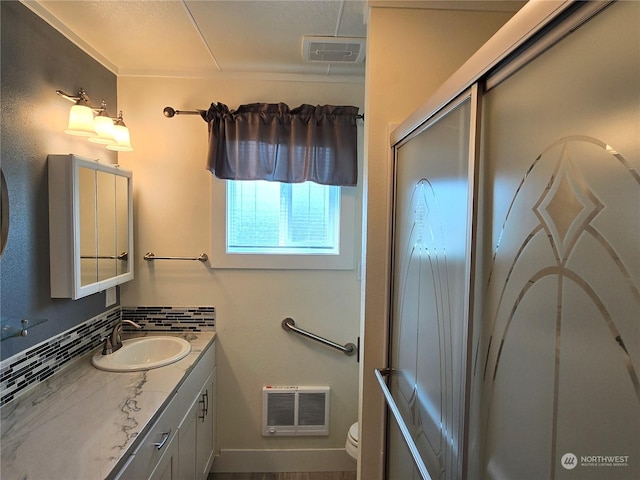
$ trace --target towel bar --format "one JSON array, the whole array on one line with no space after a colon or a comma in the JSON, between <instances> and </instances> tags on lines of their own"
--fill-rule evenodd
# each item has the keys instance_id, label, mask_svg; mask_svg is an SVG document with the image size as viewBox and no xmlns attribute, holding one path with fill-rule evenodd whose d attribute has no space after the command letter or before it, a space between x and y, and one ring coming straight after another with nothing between
<instances>
[{"instance_id":1,"label":"towel bar","mask_svg":"<svg viewBox=\"0 0 640 480\"><path fill-rule=\"evenodd\" d=\"M197 260L205 263L208 259L208 256L205 252L196 257L163 257L157 256L152 252L148 252L144 255L143 259L148 261L159 260Z\"/></svg>"},{"instance_id":2,"label":"towel bar","mask_svg":"<svg viewBox=\"0 0 640 480\"><path fill-rule=\"evenodd\" d=\"M121 254L112 256L107 255L105 256L82 256L79 258L84 259L108 259L127 260L128 258L128 252L122 252Z\"/></svg>"},{"instance_id":3,"label":"towel bar","mask_svg":"<svg viewBox=\"0 0 640 480\"><path fill-rule=\"evenodd\" d=\"M414 463L422 479L423 480L432 480L415 443L390 391L382 376L388 376L394 372L390 369L374 369L374 373L384 396L389 409L393 416L414 461Z\"/></svg>"}]
</instances>

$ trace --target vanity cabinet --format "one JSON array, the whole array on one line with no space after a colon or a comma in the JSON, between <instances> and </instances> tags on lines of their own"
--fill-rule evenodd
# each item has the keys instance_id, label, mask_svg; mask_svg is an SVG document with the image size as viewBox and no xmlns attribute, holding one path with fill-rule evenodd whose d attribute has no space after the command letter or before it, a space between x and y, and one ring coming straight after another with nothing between
<instances>
[{"instance_id":1,"label":"vanity cabinet","mask_svg":"<svg viewBox=\"0 0 640 480\"><path fill-rule=\"evenodd\" d=\"M215 449L215 388L216 384L215 355L215 342L213 342L200 358L149 431L138 444L122 469L112 479L117 480L206 480L213 464Z\"/></svg>"},{"instance_id":2,"label":"vanity cabinet","mask_svg":"<svg viewBox=\"0 0 640 480\"><path fill-rule=\"evenodd\" d=\"M174 436L167 447L167 450L159 462L149 478L149 480L181 480L178 469L178 448L177 450L178 442L177 437Z\"/></svg>"},{"instance_id":3,"label":"vanity cabinet","mask_svg":"<svg viewBox=\"0 0 640 480\"><path fill-rule=\"evenodd\" d=\"M178 454L177 427L179 414L177 396L174 395L172 399L146 435L134 450L127 463L113 479L117 480L170 479L179 480L177 454Z\"/></svg>"},{"instance_id":4,"label":"vanity cabinet","mask_svg":"<svg viewBox=\"0 0 640 480\"><path fill-rule=\"evenodd\" d=\"M70 154L70 155L48 155L49 195L49 220L51 297L78 299L133 279L133 238L132 173L112 165Z\"/></svg>"},{"instance_id":5,"label":"vanity cabinet","mask_svg":"<svg viewBox=\"0 0 640 480\"><path fill-rule=\"evenodd\" d=\"M206 354L177 394L184 414L179 427L179 471L181 480L206 480L213 464L215 449L215 417L216 407L215 402L216 378L214 344Z\"/></svg>"},{"instance_id":6,"label":"vanity cabinet","mask_svg":"<svg viewBox=\"0 0 640 480\"><path fill-rule=\"evenodd\" d=\"M203 413L198 413L196 428L196 479L201 479L206 480L213 465L215 454L215 427L216 397L214 393L216 392L216 370L214 369L200 393L200 397L199 404L203 405L204 409Z\"/></svg>"}]
</instances>

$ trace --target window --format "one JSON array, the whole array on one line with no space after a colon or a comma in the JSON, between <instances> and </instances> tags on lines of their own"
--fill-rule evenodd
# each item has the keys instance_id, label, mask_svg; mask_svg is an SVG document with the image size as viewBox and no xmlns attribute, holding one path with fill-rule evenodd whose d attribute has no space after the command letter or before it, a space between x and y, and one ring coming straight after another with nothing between
<instances>
[{"instance_id":1,"label":"window","mask_svg":"<svg viewBox=\"0 0 640 480\"><path fill-rule=\"evenodd\" d=\"M311 182L292 184L263 181L229 181L227 185L226 211L227 219L226 253L261 254L303 254L334 255L339 254L340 206L340 187L321 185Z\"/></svg>"},{"instance_id":2,"label":"window","mask_svg":"<svg viewBox=\"0 0 640 480\"><path fill-rule=\"evenodd\" d=\"M310 182L292 184L263 181L240 181L222 180L212 177L212 247L211 264L213 268L302 269L353 269L356 189L322 185Z\"/></svg>"}]
</instances>

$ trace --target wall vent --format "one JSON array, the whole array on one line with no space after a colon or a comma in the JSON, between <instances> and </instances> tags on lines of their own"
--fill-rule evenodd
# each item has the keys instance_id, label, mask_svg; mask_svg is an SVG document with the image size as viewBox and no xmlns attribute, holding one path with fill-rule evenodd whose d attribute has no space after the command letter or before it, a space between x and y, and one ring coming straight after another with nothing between
<instances>
[{"instance_id":1,"label":"wall vent","mask_svg":"<svg viewBox=\"0 0 640 480\"><path fill-rule=\"evenodd\" d=\"M365 38L353 37L329 37L303 36L303 50L302 54L305 62L336 63L360 63L364 62L365 56Z\"/></svg>"},{"instance_id":2,"label":"wall vent","mask_svg":"<svg viewBox=\"0 0 640 480\"><path fill-rule=\"evenodd\" d=\"M329 419L330 387L326 386L265 386L263 390L263 436L276 436L329 435Z\"/></svg>"}]
</instances>

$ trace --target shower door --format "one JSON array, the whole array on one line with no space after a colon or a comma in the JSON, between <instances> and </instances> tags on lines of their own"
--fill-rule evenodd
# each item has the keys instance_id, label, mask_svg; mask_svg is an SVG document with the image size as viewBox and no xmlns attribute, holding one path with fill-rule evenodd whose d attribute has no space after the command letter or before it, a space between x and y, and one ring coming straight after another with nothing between
<instances>
[{"instance_id":1,"label":"shower door","mask_svg":"<svg viewBox=\"0 0 640 480\"><path fill-rule=\"evenodd\" d=\"M402 418L410 433L420 458L432 479L455 479L461 477L463 440L465 376L466 372L469 274L469 242L468 227L471 223L469 210L470 172L469 164L470 124L474 110L471 95L466 94L396 149L394 250L393 265L393 307L391 332L389 389ZM400 480L421 479L394 422L389 423L387 478Z\"/></svg>"},{"instance_id":2,"label":"shower door","mask_svg":"<svg viewBox=\"0 0 640 480\"><path fill-rule=\"evenodd\" d=\"M479 403L478 428L474 430L479 456L479 470L468 478L533 480L544 479L610 480L640 478L640 249L640 2L621 2L612 4L535 59L489 89L483 96L481 165L484 180L481 201L484 249L479 282L483 304L475 352L477 359L473 399Z\"/></svg>"},{"instance_id":3,"label":"shower door","mask_svg":"<svg viewBox=\"0 0 640 480\"><path fill-rule=\"evenodd\" d=\"M485 87L480 102L469 96L454 100L415 132L395 144L395 183L389 390L420 458L432 479L535 480L630 480L640 476L640 2L614 2L584 22L575 23L541 47L504 61L496 73L476 80ZM388 422L387 479L420 479L411 454L393 421ZM475 116L480 119L475 152ZM587 4L578 2L574 12Z\"/></svg>"}]
</instances>

